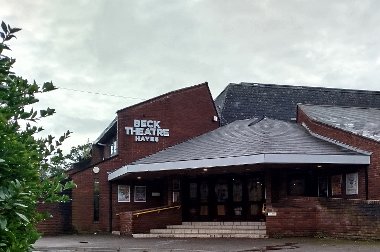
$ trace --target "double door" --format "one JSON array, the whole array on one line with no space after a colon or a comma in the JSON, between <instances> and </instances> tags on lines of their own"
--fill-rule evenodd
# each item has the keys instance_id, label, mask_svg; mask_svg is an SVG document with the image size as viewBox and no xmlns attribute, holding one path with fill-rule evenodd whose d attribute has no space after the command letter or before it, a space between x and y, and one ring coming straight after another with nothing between
<instances>
[{"instance_id":1,"label":"double door","mask_svg":"<svg viewBox=\"0 0 380 252\"><path fill-rule=\"evenodd\" d=\"M185 220L190 221L245 221L262 220L265 218L262 212L262 208L265 201L265 188L262 174L247 176L226 176L204 177L200 177L184 180L183 194L183 216Z\"/></svg>"}]
</instances>

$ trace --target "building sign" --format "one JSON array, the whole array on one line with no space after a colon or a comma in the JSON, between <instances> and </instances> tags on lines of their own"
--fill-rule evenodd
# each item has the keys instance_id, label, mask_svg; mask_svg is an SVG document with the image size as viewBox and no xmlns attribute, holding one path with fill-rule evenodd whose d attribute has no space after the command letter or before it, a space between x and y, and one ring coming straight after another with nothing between
<instances>
[{"instance_id":1,"label":"building sign","mask_svg":"<svg viewBox=\"0 0 380 252\"><path fill-rule=\"evenodd\" d=\"M127 135L131 135L135 136L135 142L158 142L160 137L168 137L169 135L169 129L165 129L161 128L160 123L160 121L152 120L137 120L135 119L133 123L133 127L125 127L126 133Z\"/></svg>"},{"instance_id":2,"label":"building sign","mask_svg":"<svg viewBox=\"0 0 380 252\"><path fill-rule=\"evenodd\" d=\"M358 194L358 173L349 173L351 174L346 174L346 195L354 195Z\"/></svg>"}]
</instances>

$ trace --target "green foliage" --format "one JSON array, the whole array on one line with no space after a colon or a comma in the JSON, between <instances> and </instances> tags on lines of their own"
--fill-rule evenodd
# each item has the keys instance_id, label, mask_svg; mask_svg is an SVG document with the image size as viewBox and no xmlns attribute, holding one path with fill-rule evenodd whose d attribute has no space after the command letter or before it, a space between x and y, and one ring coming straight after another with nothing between
<instances>
[{"instance_id":1,"label":"green foliage","mask_svg":"<svg viewBox=\"0 0 380 252\"><path fill-rule=\"evenodd\" d=\"M0 36L0 157L0 251L29 251L33 243L38 239L39 235L36 229L36 224L45 216L36 209L38 202L59 202L68 200L66 196L61 194L62 190L72 188L72 182L62 183L67 180L62 170L55 168L63 161L64 157L59 147L70 134L69 130L56 140L52 135L45 138L37 138L36 134L42 131L42 127L37 126L37 122L41 118L53 115L55 113L54 109L48 108L44 110L36 111L30 106L38 101L34 94L47 92L56 89L51 82L46 82L41 86L34 82L30 83L25 79L16 75L11 71L15 60L2 53L11 48L5 43L15 37L14 33L19 32L20 28L13 28L2 22Z\"/></svg>"},{"instance_id":2,"label":"green foliage","mask_svg":"<svg viewBox=\"0 0 380 252\"><path fill-rule=\"evenodd\" d=\"M65 158L68 164L68 166L73 163L75 163L87 160L91 158L91 153L92 145L93 144L88 141L86 144L79 145L72 147L69 153L69 154L66 155Z\"/></svg>"}]
</instances>

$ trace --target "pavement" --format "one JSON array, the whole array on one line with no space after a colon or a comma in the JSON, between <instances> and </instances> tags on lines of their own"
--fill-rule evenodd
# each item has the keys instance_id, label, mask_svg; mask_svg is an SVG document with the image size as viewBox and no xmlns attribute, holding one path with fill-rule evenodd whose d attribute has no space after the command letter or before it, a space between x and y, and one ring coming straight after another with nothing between
<instances>
[{"instance_id":1,"label":"pavement","mask_svg":"<svg viewBox=\"0 0 380 252\"><path fill-rule=\"evenodd\" d=\"M153 239L139 239L128 237L109 235L62 235L64 236L44 237L38 240L34 245L34 252L93 252L124 252L128 251L139 252L151 252L155 251L160 252L164 251L183 252L203 252L220 251L243 252L268 251L294 252L303 251L346 251L359 251L363 252L376 251L380 251L380 241L362 241L344 240L321 238L292 238L270 239L195 239L169 239L165 238Z\"/></svg>"}]
</instances>

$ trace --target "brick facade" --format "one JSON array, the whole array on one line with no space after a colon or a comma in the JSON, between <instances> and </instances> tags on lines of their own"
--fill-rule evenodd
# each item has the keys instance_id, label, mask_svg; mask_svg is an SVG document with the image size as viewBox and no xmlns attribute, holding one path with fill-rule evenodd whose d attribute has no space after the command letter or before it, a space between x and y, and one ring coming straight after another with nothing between
<instances>
[{"instance_id":1,"label":"brick facade","mask_svg":"<svg viewBox=\"0 0 380 252\"><path fill-rule=\"evenodd\" d=\"M271 237L317 236L326 236L344 238L378 239L380 236L380 204L378 201L352 200L332 198L294 198L273 206L270 210L276 212L276 216L268 216L266 220L267 234Z\"/></svg>"},{"instance_id":2,"label":"brick facade","mask_svg":"<svg viewBox=\"0 0 380 252\"><path fill-rule=\"evenodd\" d=\"M41 213L47 213L50 217L38 223L37 227L39 232L45 235L55 235L72 232L71 217L71 201L66 203L38 203L37 210Z\"/></svg>"},{"instance_id":3,"label":"brick facade","mask_svg":"<svg viewBox=\"0 0 380 252\"><path fill-rule=\"evenodd\" d=\"M380 200L380 143L373 140L362 137L327 125L313 120L306 115L299 107L298 109L297 118L297 122L301 124L305 124L308 128L308 129L317 134L328 138L333 140L371 153L370 164L368 168L368 175L366 176L368 179L368 183L367 187L368 193L367 199L373 200ZM363 176L361 176L360 180L363 181ZM362 197L360 198L366 199Z\"/></svg>"},{"instance_id":4,"label":"brick facade","mask_svg":"<svg viewBox=\"0 0 380 252\"><path fill-rule=\"evenodd\" d=\"M116 155L109 157L105 154L108 145L102 144L94 145L92 165L83 170L72 172L71 177L78 186L73 190L72 215L73 228L79 232L108 232L119 228L119 219L116 214L120 211L132 211L140 209L166 205L168 201L165 188L160 184L154 185L145 181L137 182L147 186L147 197L151 197L152 190L162 192L159 198L149 198L146 203L117 203L117 185L128 183L128 181L108 183L108 173L136 160L217 128L220 124L215 118L217 114L207 83L174 91L130 107L118 111L115 135L110 135L109 139L117 139L118 145L118 150ZM159 120L161 128L166 128L170 130L170 137L160 137L159 142L135 142L134 137L126 134L125 127L132 126L135 119L140 120ZM94 222L94 183L97 178L100 188L100 216L99 221ZM96 166L101 170L96 175L92 170ZM131 196L133 193L135 182L131 187ZM109 130L112 134L114 128Z\"/></svg>"}]
</instances>

